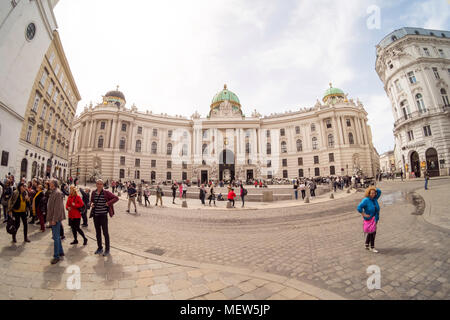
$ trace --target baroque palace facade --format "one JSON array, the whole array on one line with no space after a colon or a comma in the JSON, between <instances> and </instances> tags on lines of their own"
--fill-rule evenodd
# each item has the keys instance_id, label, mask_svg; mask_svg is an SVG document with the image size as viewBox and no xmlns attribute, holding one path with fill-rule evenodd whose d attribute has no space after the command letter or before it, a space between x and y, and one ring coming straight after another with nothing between
<instances>
[{"instance_id":1,"label":"baroque palace facade","mask_svg":"<svg viewBox=\"0 0 450 320\"><path fill-rule=\"evenodd\" d=\"M83 181L99 176L106 180L116 179L154 182L190 180L196 181L262 179L351 175L357 173L373 177L379 169L379 157L372 143L371 129L367 124L367 114L361 102L348 99L342 90L335 88L330 85L321 102L317 101L315 107L262 117L256 110L249 118L243 114L239 98L226 87L214 96L207 117L202 117L196 111L191 118L154 114L150 111L139 112L135 106L127 108L124 94L117 90L108 92L99 105L87 107L74 121L69 148L69 173Z\"/></svg>"},{"instance_id":2,"label":"baroque palace facade","mask_svg":"<svg viewBox=\"0 0 450 320\"><path fill-rule=\"evenodd\" d=\"M385 90L391 102L394 119L395 155L395 167L417 177L421 177L425 169L429 170L430 176L449 175L450 163L450 104L449 100L450 82L450 32L417 28L402 28L387 35L377 46L376 71L384 85Z\"/></svg>"}]
</instances>

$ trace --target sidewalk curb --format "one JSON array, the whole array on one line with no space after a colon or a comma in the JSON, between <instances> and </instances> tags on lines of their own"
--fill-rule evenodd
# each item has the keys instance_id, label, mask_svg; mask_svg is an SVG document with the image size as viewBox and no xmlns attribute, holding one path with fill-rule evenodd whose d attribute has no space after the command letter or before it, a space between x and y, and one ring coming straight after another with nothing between
<instances>
[{"instance_id":1,"label":"sidewalk curb","mask_svg":"<svg viewBox=\"0 0 450 320\"><path fill-rule=\"evenodd\" d=\"M347 300L347 299L337 294L327 290L316 287L298 280L274 274L243 268L228 266L224 266L213 264L191 261L168 257L163 257L156 255L139 251L120 245L111 245L112 248L137 256L179 266L197 268L211 269L216 271L233 273L263 280L279 283L287 287L290 287L321 300ZM93 240L97 239L92 234L92 233L86 230L85 234Z\"/></svg>"},{"instance_id":2,"label":"sidewalk curb","mask_svg":"<svg viewBox=\"0 0 450 320\"><path fill-rule=\"evenodd\" d=\"M429 225L445 232L449 232L450 228L445 227L440 225L438 225L431 221L430 219L432 212L432 204L431 202L426 200L426 198L422 196L422 192L419 191L424 191L423 188L419 188L414 190L415 193L422 197L425 203L425 208L424 213L421 218L422 221ZM438 180L442 180L444 178L442 178Z\"/></svg>"}]
</instances>

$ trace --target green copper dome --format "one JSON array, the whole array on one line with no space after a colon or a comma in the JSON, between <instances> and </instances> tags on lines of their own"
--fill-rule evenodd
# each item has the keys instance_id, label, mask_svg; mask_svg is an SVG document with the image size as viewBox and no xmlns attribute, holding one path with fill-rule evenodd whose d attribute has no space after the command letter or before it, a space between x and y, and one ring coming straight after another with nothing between
<instances>
[{"instance_id":1,"label":"green copper dome","mask_svg":"<svg viewBox=\"0 0 450 320\"><path fill-rule=\"evenodd\" d=\"M239 99L236 94L228 90L226 85L224 85L224 89L215 95L212 100L211 107L213 107L221 102L225 101L229 101L233 104L239 105L240 107L240 103Z\"/></svg>"},{"instance_id":2,"label":"green copper dome","mask_svg":"<svg viewBox=\"0 0 450 320\"><path fill-rule=\"evenodd\" d=\"M323 99L324 102L326 102L329 98L334 97L345 97L345 95L343 91L341 89L337 88L333 88L331 82L330 84L330 88L328 88L324 94Z\"/></svg>"}]
</instances>

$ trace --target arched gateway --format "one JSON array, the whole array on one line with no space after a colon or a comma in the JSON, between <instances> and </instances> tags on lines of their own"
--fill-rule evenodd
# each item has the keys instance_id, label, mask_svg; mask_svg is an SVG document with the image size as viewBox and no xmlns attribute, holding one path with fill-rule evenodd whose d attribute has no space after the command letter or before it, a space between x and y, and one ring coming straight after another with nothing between
<instances>
[{"instance_id":1,"label":"arched gateway","mask_svg":"<svg viewBox=\"0 0 450 320\"><path fill-rule=\"evenodd\" d=\"M411 172L414 172L416 178L419 178L421 175L420 165L420 161L418 153L415 151L413 152L412 152L410 157L411 163Z\"/></svg>"},{"instance_id":2,"label":"arched gateway","mask_svg":"<svg viewBox=\"0 0 450 320\"><path fill-rule=\"evenodd\" d=\"M439 168L438 155L436 149L432 148L429 148L426 152L426 161L427 169L429 173L430 177L440 176Z\"/></svg>"},{"instance_id":3,"label":"arched gateway","mask_svg":"<svg viewBox=\"0 0 450 320\"><path fill-rule=\"evenodd\" d=\"M230 150L229 149L225 149L220 153L219 158L219 180L224 180L226 183L235 179L235 157L234 153Z\"/></svg>"}]
</instances>

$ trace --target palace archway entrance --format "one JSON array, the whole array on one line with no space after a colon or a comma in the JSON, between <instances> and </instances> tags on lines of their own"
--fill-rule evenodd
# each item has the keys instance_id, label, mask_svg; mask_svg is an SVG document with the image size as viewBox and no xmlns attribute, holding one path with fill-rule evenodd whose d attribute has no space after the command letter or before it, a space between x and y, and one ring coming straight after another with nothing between
<instances>
[{"instance_id":1,"label":"palace archway entrance","mask_svg":"<svg viewBox=\"0 0 450 320\"><path fill-rule=\"evenodd\" d=\"M420 161L418 153L415 150L411 155L410 157L411 161L411 172L414 172L416 178L419 178L421 175L420 165Z\"/></svg>"},{"instance_id":2,"label":"palace archway entrance","mask_svg":"<svg viewBox=\"0 0 450 320\"><path fill-rule=\"evenodd\" d=\"M233 152L227 149L225 149L220 153L219 158L219 180L224 180L225 182L229 182L235 179L235 157Z\"/></svg>"},{"instance_id":3,"label":"palace archway entrance","mask_svg":"<svg viewBox=\"0 0 450 320\"><path fill-rule=\"evenodd\" d=\"M430 177L440 176L438 157L436 149L432 148L431 148L426 151L426 161L427 169L429 173Z\"/></svg>"},{"instance_id":4,"label":"palace archway entrance","mask_svg":"<svg viewBox=\"0 0 450 320\"><path fill-rule=\"evenodd\" d=\"M27 178L27 171L28 163L27 159L23 158L23 161L22 159L21 163L20 178L24 178L23 177Z\"/></svg>"}]
</instances>

